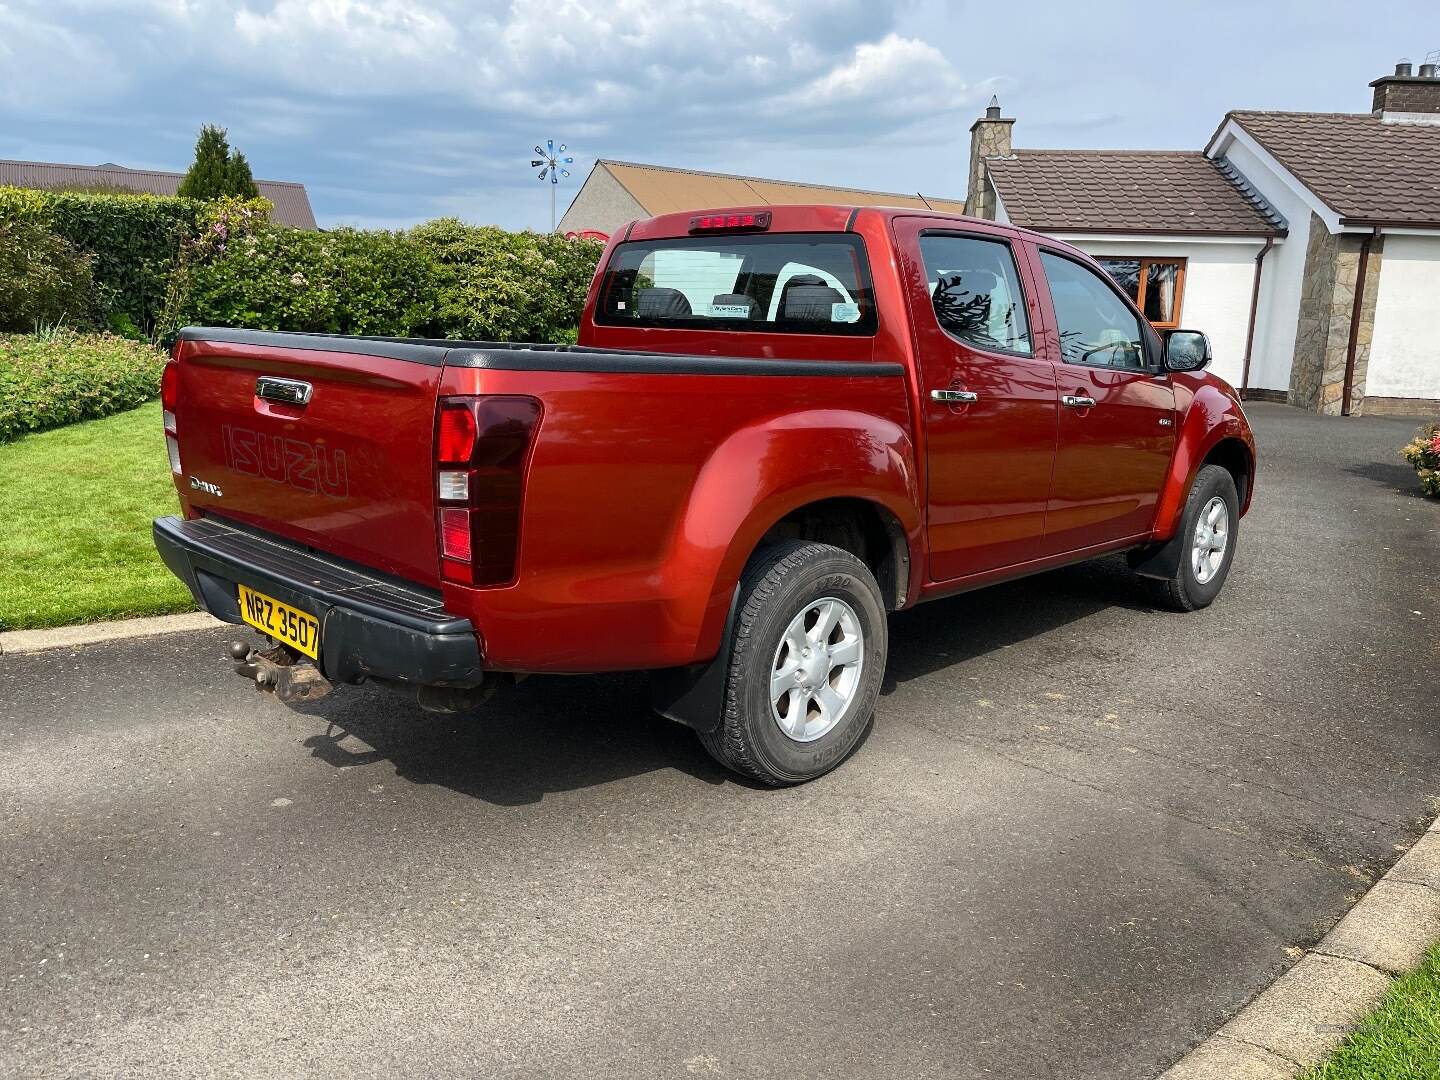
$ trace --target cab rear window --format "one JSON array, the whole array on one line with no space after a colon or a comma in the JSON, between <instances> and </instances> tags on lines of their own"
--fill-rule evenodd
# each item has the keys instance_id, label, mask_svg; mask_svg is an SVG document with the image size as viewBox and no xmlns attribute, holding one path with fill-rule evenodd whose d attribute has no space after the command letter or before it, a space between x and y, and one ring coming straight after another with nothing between
<instances>
[{"instance_id":1,"label":"cab rear window","mask_svg":"<svg viewBox=\"0 0 1440 1080\"><path fill-rule=\"evenodd\" d=\"M595 318L597 323L621 326L691 328L843 335L873 335L876 328L876 315L863 243L858 236L847 234L780 233L763 235L702 236L627 243L617 246L605 271Z\"/></svg>"}]
</instances>

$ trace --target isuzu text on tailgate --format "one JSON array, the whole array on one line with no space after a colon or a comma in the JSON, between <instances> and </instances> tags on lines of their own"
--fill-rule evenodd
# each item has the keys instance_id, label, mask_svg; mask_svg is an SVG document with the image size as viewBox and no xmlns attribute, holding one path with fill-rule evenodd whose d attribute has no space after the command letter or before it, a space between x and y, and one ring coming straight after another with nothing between
<instances>
[{"instance_id":1,"label":"isuzu text on tailgate","mask_svg":"<svg viewBox=\"0 0 1440 1080\"><path fill-rule=\"evenodd\" d=\"M1156 330L1088 256L1060 242L1005 225L936 213L824 206L781 206L667 215L622 227L601 258L574 347L338 337L199 328L184 330L163 378L164 432L184 514L155 522L156 547L206 611L262 632L265 644L233 646L236 670L284 700L319 697L337 684L370 681L409 691L428 709L457 710L479 702L499 681L527 673L650 671L657 708L697 731L707 750L728 767L771 784L801 783L843 761L870 721L886 666L889 610L1122 550L1165 605L1186 612L1212 603L1226 580L1254 483L1254 443L1236 393L1212 374L1203 333Z\"/></svg>"}]
</instances>

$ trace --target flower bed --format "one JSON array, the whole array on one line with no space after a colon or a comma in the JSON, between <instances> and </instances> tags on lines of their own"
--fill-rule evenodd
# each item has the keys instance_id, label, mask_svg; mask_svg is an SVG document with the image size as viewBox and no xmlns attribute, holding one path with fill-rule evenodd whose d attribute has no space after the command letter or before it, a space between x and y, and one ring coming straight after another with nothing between
<instances>
[{"instance_id":1,"label":"flower bed","mask_svg":"<svg viewBox=\"0 0 1440 1080\"><path fill-rule=\"evenodd\" d=\"M88 334L65 331L36 335L0 335L0 443L25 434L121 412L157 397L166 353L146 344L104 333Z\"/></svg>"},{"instance_id":2,"label":"flower bed","mask_svg":"<svg viewBox=\"0 0 1440 1080\"><path fill-rule=\"evenodd\" d=\"M1401 453L1410 464L1416 469L1422 490L1429 496L1440 498L1440 423L1429 425L1427 430L1401 449Z\"/></svg>"}]
</instances>

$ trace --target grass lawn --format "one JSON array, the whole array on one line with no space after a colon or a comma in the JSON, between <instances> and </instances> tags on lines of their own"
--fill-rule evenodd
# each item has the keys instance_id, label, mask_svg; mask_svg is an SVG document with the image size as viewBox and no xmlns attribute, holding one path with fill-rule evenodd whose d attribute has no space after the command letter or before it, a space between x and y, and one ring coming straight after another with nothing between
<instances>
[{"instance_id":1,"label":"grass lawn","mask_svg":"<svg viewBox=\"0 0 1440 1080\"><path fill-rule=\"evenodd\" d=\"M1396 980L1377 1010L1361 1021L1326 1063L1301 1074L1300 1080L1435 1080L1440 1077L1440 946L1434 947L1418 969Z\"/></svg>"},{"instance_id":2,"label":"grass lawn","mask_svg":"<svg viewBox=\"0 0 1440 1080\"><path fill-rule=\"evenodd\" d=\"M189 593L161 563L151 540L151 519L179 511L162 435L159 402L153 402L124 413L24 437L0 447L0 630L47 627L128 616L161 614L193 609Z\"/></svg>"}]
</instances>

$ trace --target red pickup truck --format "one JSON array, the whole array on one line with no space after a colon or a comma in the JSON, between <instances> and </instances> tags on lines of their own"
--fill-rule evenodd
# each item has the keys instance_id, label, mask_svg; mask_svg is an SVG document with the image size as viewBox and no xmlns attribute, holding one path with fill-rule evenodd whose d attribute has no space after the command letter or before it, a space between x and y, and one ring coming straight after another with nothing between
<instances>
[{"instance_id":1,"label":"red pickup truck","mask_svg":"<svg viewBox=\"0 0 1440 1080\"><path fill-rule=\"evenodd\" d=\"M1047 236L965 217L877 208L782 206L659 216L617 230L591 284L576 346L350 337L196 328L183 331L162 382L167 447L184 514L155 521L158 551L208 612L262 630L266 646L234 645L236 669L285 700L318 696L336 684L370 681L409 689L426 708L458 710L520 674L649 670L659 710L694 729L719 762L772 785L804 782L843 761L869 723L886 664L888 610L1119 551L1157 584L1159 602L1184 611L1209 605L1225 580L1254 484L1255 444L1235 391L1210 373L1205 335L1180 329L1159 335L1090 257Z\"/></svg>"}]
</instances>

